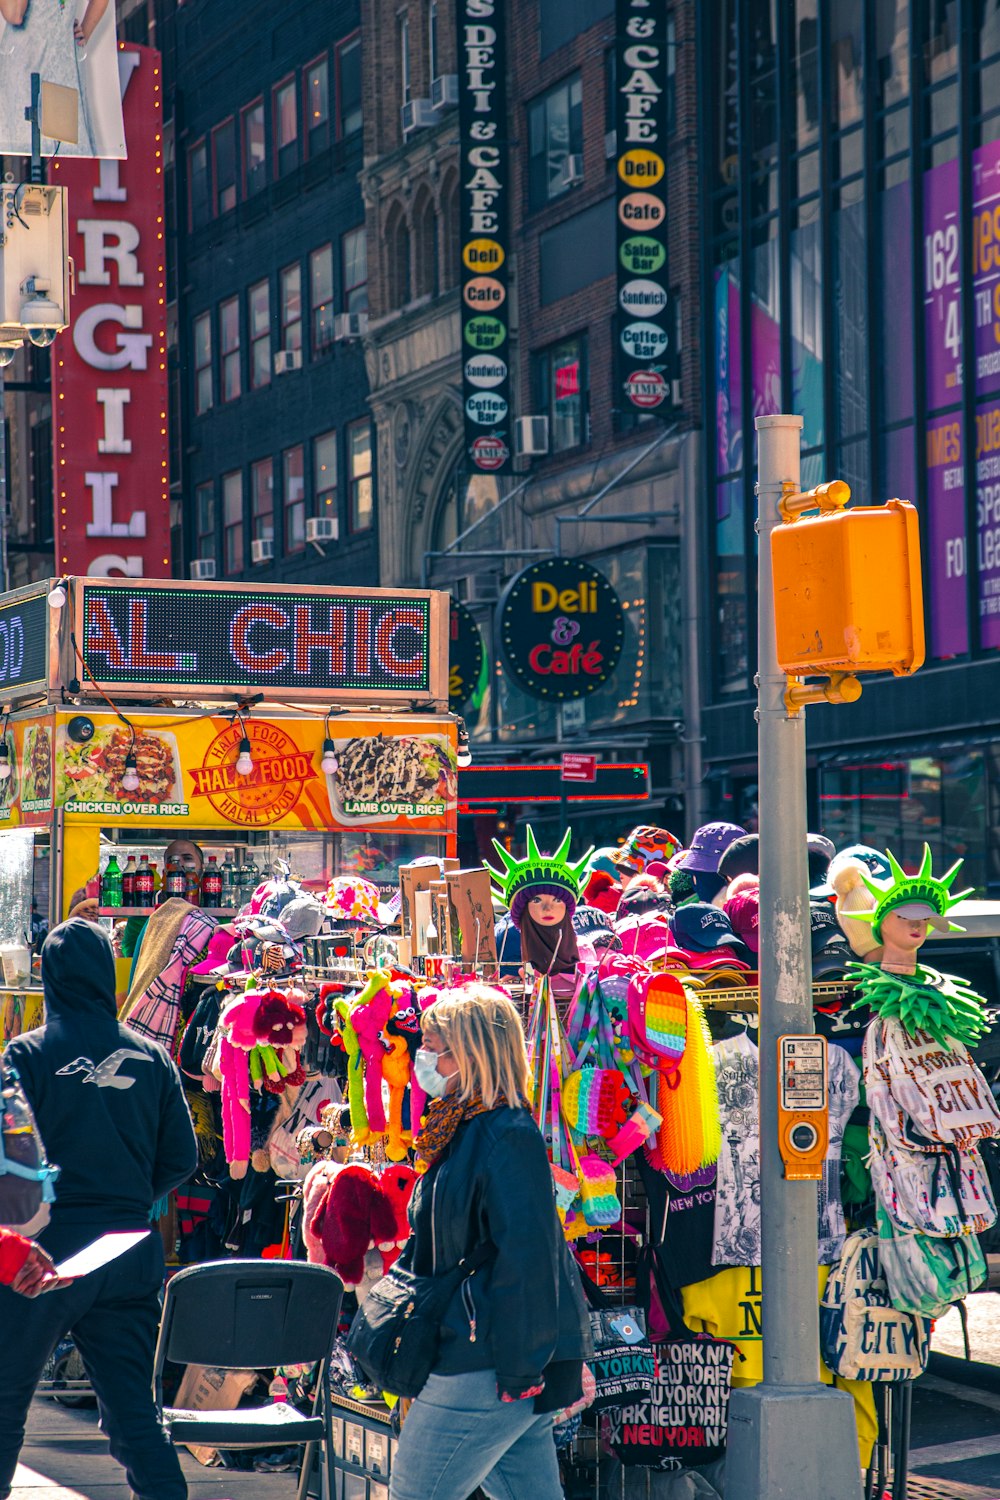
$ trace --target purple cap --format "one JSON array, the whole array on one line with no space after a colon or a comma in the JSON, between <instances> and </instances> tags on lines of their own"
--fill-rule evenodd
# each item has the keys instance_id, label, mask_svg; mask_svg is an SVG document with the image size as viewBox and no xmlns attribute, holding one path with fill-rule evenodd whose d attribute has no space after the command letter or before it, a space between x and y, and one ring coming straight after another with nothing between
<instances>
[{"instance_id":1,"label":"purple cap","mask_svg":"<svg viewBox=\"0 0 1000 1500\"><path fill-rule=\"evenodd\" d=\"M745 836L746 831L738 825L725 822L715 822L704 825L697 830L690 845L677 862L676 868L713 873L717 873L722 855L735 840Z\"/></svg>"}]
</instances>

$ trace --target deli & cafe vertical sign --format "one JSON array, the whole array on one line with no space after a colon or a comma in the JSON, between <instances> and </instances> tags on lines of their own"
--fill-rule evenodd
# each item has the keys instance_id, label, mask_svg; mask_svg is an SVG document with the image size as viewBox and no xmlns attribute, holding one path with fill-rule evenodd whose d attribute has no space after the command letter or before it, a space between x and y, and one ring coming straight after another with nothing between
<instances>
[{"instance_id":1,"label":"deli & cafe vertical sign","mask_svg":"<svg viewBox=\"0 0 1000 1500\"><path fill-rule=\"evenodd\" d=\"M457 0L458 77L460 140L460 238L461 244L463 399L466 450L473 472L509 473L511 468L510 315L508 297L510 189L507 129L505 15L504 0Z\"/></svg>"},{"instance_id":2,"label":"deli & cafe vertical sign","mask_svg":"<svg viewBox=\"0 0 1000 1500\"><path fill-rule=\"evenodd\" d=\"M59 336L53 350L55 539L57 568L61 575L162 577L170 575L168 414L161 59L154 49L129 45L118 56L127 160L55 159L51 164L52 181L69 189L69 252L77 269L70 327Z\"/></svg>"},{"instance_id":3,"label":"deli & cafe vertical sign","mask_svg":"<svg viewBox=\"0 0 1000 1500\"><path fill-rule=\"evenodd\" d=\"M616 0L616 93L618 353L619 387L627 410L654 410L670 402L670 382L676 378L675 311L669 288L667 192L668 92L668 12L664 0Z\"/></svg>"}]
</instances>

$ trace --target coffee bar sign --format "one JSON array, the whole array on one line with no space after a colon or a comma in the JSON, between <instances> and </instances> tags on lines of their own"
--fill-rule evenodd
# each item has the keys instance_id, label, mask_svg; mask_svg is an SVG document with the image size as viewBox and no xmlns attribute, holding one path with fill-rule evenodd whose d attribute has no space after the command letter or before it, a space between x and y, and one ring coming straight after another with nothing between
<instances>
[{"instance_id":1,"label":"coffee bar sign","mask_svg":"<svg viewBox=\"0 0 1000 1500\"><path fill-rule=\"evenodd\" d=\"M463 399L466 451L473 472L509 473L511 466L510 312L508 298L509 250L508 234L510 189L506 99L505 16L503 0L457 0L459 111L461 155L460 208L462 308Z\"/></svg>"},{"instance_id":2,"label":"coffee bar sign","mask_svg":"<svg viewBox=\"0 0 1000 1500\"><path fill-rule=\"evenodd\" d=\"M676 377L675 307L669 291L667 173L669 43L667 6L643 0L617 0L616 81L618 344L619 387L627 410L654 410L670 404L672 382Z\"/></svg>"}]
</instances>

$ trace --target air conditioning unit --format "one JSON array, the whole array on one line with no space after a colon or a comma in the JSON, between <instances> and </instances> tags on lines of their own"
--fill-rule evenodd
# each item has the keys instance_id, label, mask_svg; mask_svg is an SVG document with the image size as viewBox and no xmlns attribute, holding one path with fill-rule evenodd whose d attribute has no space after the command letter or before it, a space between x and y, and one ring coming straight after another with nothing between
<instances>
[{"instance_id":1,"label":"air conditioning unit","mask_svg":"<svg viewBox=\"0 0 1000 1500\"><path fill-rule=\"evenodd\" d=\"M612 159L617 156L617 132L615 128L606 132L604 138L604 149L606 159Z\"/></svg>"},{"instance_id":2,"label":"air conditioning unit","mask_svg":"<svg viewBox=\"0 0 1000 1500\"><path fill-rule=\"evenodd\" d=\"M560 178L560 182L563 187L570 187L582 183L584 174L583 167L583 154L569 154L566 159Z\"/></svg>"},{"instance_id":3,"label":"air conditioning unit","mask_svg":"<svg viewBox=\"0 0 1000 1500\"><path fill-rule=\"evenodd\" d=\"M340 314L336 315L334 321L334 341L349 341L359 339L366 334L368 326L368 313L364 312Z\"/></svg>"},{"instance_id":4,"label":"air conditioning unit","mask_svg":"<svg viewBox=\"0 0 1000 1500\"><path fill-rule=\"evenodd\" d=\"M548 416L534 415L517 418L514 425L515 435L515 449L519 456L543 456L549 453L549 420Z\"/></svg>"},{"instance_id":5,"label":"air conditioning unit","mask_svg":"<svg viewBox=\"0 0 1000 1500\"><path fill-rule=\"evenodd\" d=\"M272 561L274 556L274 543L272 539L261 539L251 541L251 556L254 566Z\"/></svg>"},{"instance_id":6,"label":"air conditioning unit","mask_svg":"<svg viewBox=\"0 0 1000 1500\"><path fill-rule=\"evenodd\" d=\"M216 560L209 558L192 560L189 570L190 578L195 581L203 581L215 579L217 572Z\"/></svg>"},{"instance_id":7,"label":"air conditioning unit","mask_svg":"<svg viewBox=\"0 0 1000 1500\"><path fill-rule=\"evenodd\" d=\"M438 111L458 105L458 74L445 74L433 80L431 90L431 100L433 108Z\"/></svg>"},{"instance_id":8,"label":"air conditioning unit","mask_svg":"<svg viewBox=\"0 0 1000 1500\"><path fill-rule=\"evenodd\" d=\"M325 516L308 518L305 523L305 539L307 543L317 545L338 540L339 525L337 517Z\"/></svg>"},{"instance_id":9,"label":"air conditioning unit","mask_svg":"<svg viewBox=\"0 0 1000 1500\"><path fill-rule=\"evenodd\" d=\"M280 350L275 353L273 361L274 373L278 375L301 369L302 365L302 350Z\"/></svg>"},{"instance_id":10,"label":"air conditioning unit","mask_svg":"<svg viewBox=\"0 0 1000 1500\"><path fill-rule=\"evenodd\" d=\"M404 137L417 129L432 127L438 123L436 111L430 99L423 98L412 100L401 108L401 125Z\"/></svg>"}]
</instances>

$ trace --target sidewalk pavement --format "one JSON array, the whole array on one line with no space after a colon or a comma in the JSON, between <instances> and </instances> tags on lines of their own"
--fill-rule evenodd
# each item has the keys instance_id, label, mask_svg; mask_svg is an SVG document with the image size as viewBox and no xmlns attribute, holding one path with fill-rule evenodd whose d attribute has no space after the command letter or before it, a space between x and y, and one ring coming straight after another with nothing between
<instances>
[{"instance_id":1,"label":"sidewalk pavement","mask_svg":"<svg viewBox=\"0 0 1000 1500\"><path fill-rule=\"evenodd\" d=\"M96 1406L69 1409L49 1398L36 1398L29 1414L26 1437L10 1500L129 1500L130 1493L122 1468L109 1456L107 1441L98 1428ZM192 1500L281 1500L293 1500L297 1482L296 1473L260 1474L202 1467L183 1449L179 1449Z\"/></svg>"}]
</instances>

